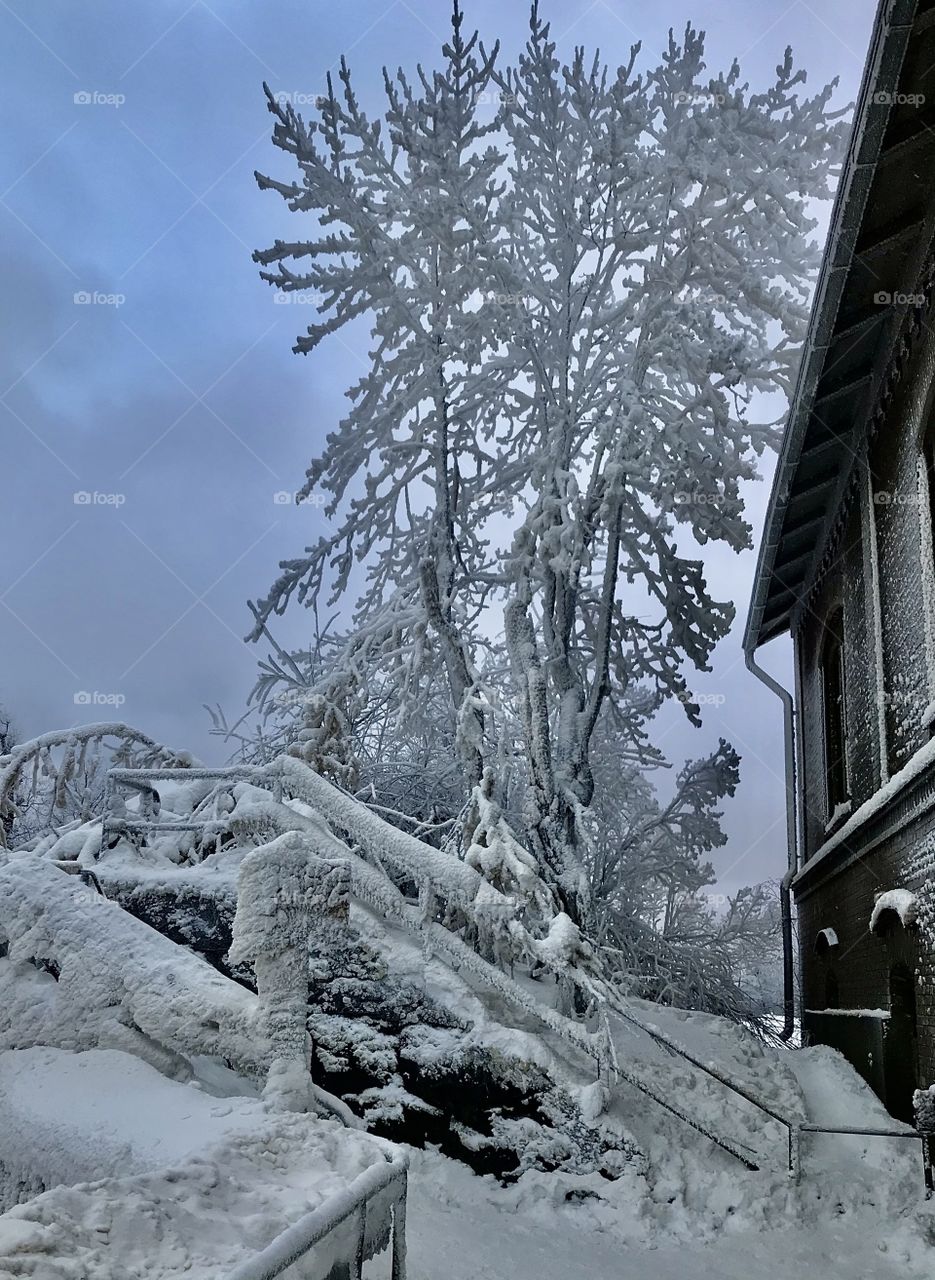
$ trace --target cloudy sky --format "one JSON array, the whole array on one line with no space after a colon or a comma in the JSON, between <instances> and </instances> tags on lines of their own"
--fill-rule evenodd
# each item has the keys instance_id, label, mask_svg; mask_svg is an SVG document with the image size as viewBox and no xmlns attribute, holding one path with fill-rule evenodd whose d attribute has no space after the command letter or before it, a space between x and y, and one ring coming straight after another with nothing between
<instances>
[{"instance_id":1,"label":"cloudy sky","mask_svg":"<svg viewBox=\"0 0 935 1280\"><path fill-rule=\"evenodd\" d=\"M0 693L23 737L93 719L122 718L173 746L192 749L208 763L222 762L228 749L208 733L205 702L238 714L253 681L258 649L241 641L250 624L245 598L265 594L280 558L299 551L323 529L320 509L278 504L273 495L300 487L307 463L346 405L343 388L363 370L364 349L339 336L311 359L291 355L291 344L306 322L297 304L278 305L249 258L280 234L301 235L276 196L256 190L254 169L293 176L273 147L261 86L313 99L344 52L365 107L379 108L380 67L433 62L446 34L449 0L149 0L145 5L116 0L0 0L5 146L0 166L0 250L4 283L0 342ZM711 71L738 57L751 84L765 83L789 43L808 72L810 90L837 75L842 107L857 93L875 0L660 0L542 0L561 51L598 47L612 64L624 60L635 38L652 54L689 19L707 31ZM727 817L731 840L716 861L725 888L780 873L784 859L779 704L745 672L739 644L754 556L710 556L713 584L738 605L738 626L718 652L715 672L698 687L711 698L701 732L668 715L658 725L662 745L677 763L728 736L744 756L743 782ZM467 19L510 57L522 46L528 10L525 0L466 0ZM279 631L284 643L301 644L309 618L296 612ZM750 498L758 528L768 492L765 483ZM767 663L784 676L789 657L778 647Z\"/></svg>"}]
</instances>

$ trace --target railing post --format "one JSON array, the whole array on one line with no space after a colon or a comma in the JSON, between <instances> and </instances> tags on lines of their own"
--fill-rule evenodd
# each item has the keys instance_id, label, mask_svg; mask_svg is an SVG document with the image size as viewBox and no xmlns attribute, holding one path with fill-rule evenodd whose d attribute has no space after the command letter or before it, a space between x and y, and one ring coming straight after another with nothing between
<instances>
[{"instance_id":1,"label":"railing post","mask_svg":"<svg viewBox=\"0 0 935 1280\"><path fill-rule=\"evenodd\" d=\"M101 820L101 837L100 848L98 856L102 857L107 845L107 825L112 805L114 784L114 780L109 770L105 777L105 784Z\"/></svg>"},{"instance_id":2,"label":"railing post","mask_svg":"<svg viewBox=\"0 0 935 1280\"><path fill-rule=\"evenodd\" d=\"M391 1280L406 1280L406 1221L407 1189L408 1177L407 1172L403 1169L402 1178L402 1192L393 1207L393 1224Z\"/></svg>"},{"instance_id":3,"label":"railing post","mask_svg":"<svg viewBox=\"0 0 935 1280\"><path fill-rule=\"evenodd\" d=\"M365 1197L361 1203L359 1216L358 1235L354 1261L353 1280L362 1280L366 1241L367 1201Z\"/></svg>"},{"instance_id":4,"label":"railing post","mask_svg":"<svg viewBox=\"0 0 935 1280\"><path fill-rule=\"evenodd\" d=\"M795 1184L799 1185L801 1177L801 1144L803 1131L801 1127L790 1123L789 1128L789 1173L793 1177Z\"/></svg>"}]
</instances>

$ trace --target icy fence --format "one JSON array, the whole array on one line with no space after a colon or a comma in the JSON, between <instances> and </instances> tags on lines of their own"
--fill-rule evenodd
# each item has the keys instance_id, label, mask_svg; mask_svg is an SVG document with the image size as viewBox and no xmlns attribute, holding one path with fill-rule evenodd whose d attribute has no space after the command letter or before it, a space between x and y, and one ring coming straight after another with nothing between
<instances>
[{"instance_id":1,"label":"icy fence","mask_svg":"<svg viewBox=\"0 0 935 1280\"><path fill-rule=\"evenodd\" d=\"M656 1085L618 1062L607 1020L608 1007L627 1017L619 999L609 1002L607 989L573 964L581 938L568 917L558 916L544 939L534 939L516 917L516 903L494 888L473 868L394 827L333 786L298 759L286 755L267 767L231 770L228 782L239 782L236 805L226 816L227 827L239 841L265 841L251 858L273 848L287 833L302 840L309 862L339 863L347 870L350 893L421 940L421 944L496 993L509 1004L591 1058L608 1081L622 1080L753 1170L759 1168L755 1151L716 1131ZM486 959L456 931L459 919L495 945L506 940L509 955L540 963L584 994L598 1025L596 1032L537 999L502 968ZM154 781L223 780L223 771L152 769L112 771L113 782L143 791ZM666 1047L788 1127L790 1169L794 1158L792 1124L670 1041ZM419 891L419 906L411 904L383 868L388 866ZM155 813L126 822L137 831L166 829ZM333 833L332 827L347 832L360 848L359 855ZM282 1003L286 983L272 983L269 994ZM272 880L266 886L268 900L277 894ZM642 1029L660 1040L665 1039L630 1016ZM299 1052L295 1044L289 1055L298 1066Z\"/></svg>"},{"instance_id":2,"label":"icy fence","mask_svg":"<svg viewBox=\"0 0 935 1280\"><path fill-rule=\"evenodd\" d=\"M261 1252L230 1271L224 1280L270 1280L288 1273L293 1264L302 1263L301 1269L294 1272L295 1280L329 1280L350 1260L350 1265L343 1273L351 1280L361 1280L363 1263L391 1245L391 1280L406 1280L406 1215L408 1159L402 1152L385 1164L372 1166L346 1188L290 1227Z\"/></svg>"},{"instance_id":3,"label":"icy fence","mask_svg":"<svg viewBox=\"0 0 935 1280\"><path fill-rule=\"evenodd\" d=\"M266 848L288 832L302 835L307 858L333 865L338 862L348 870L350 892L388 919L396 922L489 988L589 1056L610 1077L620 1070L605 1026L593 1035L581 1024L532 997L502 969L484 959L455 932L432 919L437 905L444 914L455 913L486 936L507 938L530 957L551 968L557 961L546 940L538 944L515 919L515 904L486 881L474 868L397 829L319 776L302 761L284 756L270 766L229 770L113 769L107 794L113 807L118 787L127 786L143 793L159 780L241 783L235 808L223 818L225 827L237 836L258 841ZM173 827L153 812L145 817L105 813L103 823L110 833L126 827L138 832L167 830ZM420 906L411 905L381 867L385 864L417 886ZM332 832L331 825L349 833L372 862L357 854ZM286 805L280 797L286 792L314 813L314 817ZM177 830L193 830L216 824L213 817L179 825Z\"/></svg>"},{"instance_id":4,"label":"icy fence","mask_svg":"<svg viewBox=\"0 0 935 1280\"><path fill-rule=\"evenodd\" d=\"M652 1080L618 1063L606 1018L609 1009L656 1039L665 1048L787 1128L789 1168L797 1171L801 1131L797 1120L778 1114L749 1091L633 1015L626 1001L600 981L591 965L577 963L587 947L567 917L557 917L545 938L535 938L522 924L516 900L490 885L475 868L395 828L293 757L285 756L265 767L212 770L161 764L113 768L108 776L107 801L96 843L79 829L35 851L91 877L104 841L148 839L149 833L199 833L202 857L210 839L233 840L232 856L211 857L212 878L223 872L232 893L239 860L238 935L246 927L253 939L241 956L266 975L253 1025L268 1044L253 1056L253 1071L269 1071L272 1064L282 1076L278 1084L270 1070L270 1098L302 1110L301 1095L308 1086L307 1053L297 984L288 981L311 917L328 913L327 875L338 871L352 896L418 938L422 945L587 1056L611 1082L620 1078L751 1168L757 1168L757 1153L705 1124ZM584 1020L567 1016L515 981L508 970L514 959L537 962L585 995L590 1007ZM264 951L263 937L285 927L286 933ZM160 874L168 882L178 872L167 864ZM160 791L169 797L167 812L160 812ZM229 1042L228 1019L220 1018L222 1035ZM129 791L135 797L130 809L120 793ZM267 882L260 867L277 868ZM255 884L242 875L255 865ZM189 878L200 872L200 864L184 870ZM273 910L277 901L299 909ZM180 790L192 801L179 808ZM348 835L357 853L332 828ZM129 1027L139 1025L130 1007ZM283 1051L269 1053L277 1038ZM244 1061L229 1049L224 1056Z\"/></svg>"}]
</instances>

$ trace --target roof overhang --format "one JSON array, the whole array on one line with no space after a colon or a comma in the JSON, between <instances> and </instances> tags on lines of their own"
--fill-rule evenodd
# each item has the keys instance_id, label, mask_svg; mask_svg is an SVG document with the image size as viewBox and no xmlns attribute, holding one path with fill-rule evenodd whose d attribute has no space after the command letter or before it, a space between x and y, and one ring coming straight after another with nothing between
<instances>
[{"instance_id":1,"label":"roof overhang","mask_svg":"<svg viewBox=\"0 0 935 1280\"><path fill-rule=\"evenodd\" d=\"M879 391L879 381L901 321L899 304L880 302L879 294L898 295L905 283L931 203L930 189L935 171L935 0L880 0L858 100L851 136L833 208L828 239L808 326L796 386L772 486L743 643L747 653L790 628L797 605L803 600L825 549ZM923 93L921 110L913 95Z\"/></svg>"}]
</instances>

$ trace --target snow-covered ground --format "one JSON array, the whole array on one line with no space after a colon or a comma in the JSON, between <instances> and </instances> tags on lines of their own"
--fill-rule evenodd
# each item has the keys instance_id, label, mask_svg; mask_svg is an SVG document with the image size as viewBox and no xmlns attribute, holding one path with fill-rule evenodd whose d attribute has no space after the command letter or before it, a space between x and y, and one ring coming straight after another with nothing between
<instances>
[{"instance_id":1,"label":"snow-covered ground","mask_svg":"<svg viewBox=\"0 0 935 1280\"><path fill-rule=\"evenodd\" d=\"M627 1169L620 1179L529 1171L509 1188L431 1150L412 1152L408 1216L409 1280L535 1280L643 1276L650 1280L765 1280L811 1272L826 1280L930 1276L935 1262L935 1218L924 1199L917 1141L813 1134L805 1138L802 1177L797 1187L785 1170L781 1128L769 1123L759 1130L760 1172L750 1172L695 1133L621 1088L609 1106L641 1141L648 1163ZM250 1082L204 1059L190 1084L167 1080L147 1064L108 1049L75 1054L39 1047L0 1054L0 1157L23 1148L52 1189L0 1217L0 1276L53 1280L119 1280L184 1275L213 1278L215 1264L234 1265L245 1242L256 1248L337 1184L352 1178L373 1158L372 1139L311 1117L265 1115ZM705 1016L639 1006L660 1030L788 1112L822 1123L892 1127L894 1122L841 1056L826 1047L793 1051L765 1047L733 1025ZM669 1088L682 1088L699 1118L753 1141L758 1120L736 1108L645 1035L620 1031L631 1062L653 1067ZM388 1276L389 1258L382 1254L367 1265L367 1280Z\"/></svg>"},{"instance_id":2,"label":"snow-covered ground","mask_svg":"<svg viewBox=\"0 0 935 1280\"><path fill-rule=\"evenodd\" d=\"M784 1149L775 1125L761 1127L761 1171L751 1172L670 1117L638 1104L624 1090L614 1096L609 1114L620 1111L647 1151L646 1167L635 1164L619 1178L528 1171L510 1188L432 1150L412 1151L408 1213L409 1280L559 1280L642 1276L650 1280L767 1280L810 1272L828 1280L930 1276L935 1262L935 1214L924 1198L917 1141L837 1135L806 1135L799 1185L784 1170ZM123 1280L185 1275L209 1278L237 1261L246 1241L254 1248L374 1159L373 1139L309 1117L266 1114L251 1082L205 1059L188 1085L170 1080L130 1056L107 1050L76 1053L38 1048L0 1053L0 1157L22 1149L52 1189L0 1216L0 1276L52 1280ZM895 1123L843 1058L831 1049L782 1050L768 1047L719 1019L644 1006L638 1011L692 1051L758 1087L761 1096L816 1123L892 1127ZM755 1122L685 1075L686 1066L637 1033L627 1040L631 1062L651 1063L672 1088L680 1079L698 1115L749 1139ZM384 1253L367 1265L366 1280L384 1280L390 1261Z\"/></svg>"},{"instance_id":3,"label":"snow-covered ground","mask_svg":"<svg viewBox=\"0 0 935 1280\"><path fill-rule=\"evenodd\" d=\"M366 1023L367 1000L408 993L401 1007L413 1091L438 1078L431 1105L463 1133L464 1163L430 1149L412 1151L409 1209L410 1280L643 1276L765 1280L816 1270L823 1280L930 1276L935 1268L935 1219L924 1195L918 1140L805 1134L798 1183L787 1172L788 1132L781 1119L855 1127L898 1127L844 1059L828 1048L794 1050L767 1044L731 1021L625 998L605 1001L601 1035L561 1013L562 987L555 974L518 963L513 974L483 962L455 933L427 920L381 869L336 839L302 799L281 805L266 791L237 784L230 819L244 842L186 867L174 845L138 852L125 840L98 859L88 849L94 823L64 833L106 894L184 890L171 923L186 935L190 900L241 912L235 872L259 852L300 848L345 870L341 943L322 938L312 953L315 982L332 962L366 993L344 1015L313 1004L312 1031L321 1061L338 1052L336 1024L356 1043L355 1057L387 1055L387 1084L362 1092L369 1123L422 1100L402 1087L402 1044ZM386 1144L338 1121L278 1110L261 1086L269 1066L260 998L55 863L66 850L55 843L0 858L0 1204L0 1277L65 1280L218 1280L304 1214L386 1159ZM481 923L500 910L502 894L486 894L470 867L447 884L437 850L419 851L417 882ZM503 1065L473 1085L489 1101L468 1124L458 1119L456 1091L465 1079L446 1065L475 1050ZM533 1094L523 1109L504 1114L488 1083L514 1079L549 1080L556 1124L539 1123ZM517 1180L508 1187L467 1167L491 1127L508 1131ZM331 796L293 760L294 788L325 807ZM704 1064L776 1113L772 1117L697 1065ZM383 849L380 821L368 814L361 834ZM367 1280L388 1276L386 1253L367 1263ZM405 862L409 841L391 833L394 856ZM343 809L331 816L338 826L357 819ZM430 1006L447 1017L426 1022Z\"/></svg>"},{"instance_id":4,"label":"snow-covered ground","mask_svg":"<svg viewBox=\"0 0 935 1280\"><path fill-rule=\"evenodd\" d=\"M610 1184L597 1177L573 1178L527 1172L516 1186L505 1190L490 1178L478 1178L458 1164L433 1153L413 1153L409 1199L409 1280L565 1280L578 1276L592 1280L638 1277L654 1280L772 1280L809 1274L828 1280L867 1280L871 1277L931 1277L935 1268L935 1210L924 1201L919 1143L911 1140L815 1135L807 1137L800 1186L776 1170L750 1174L677 1133L666 1157L662 1132L649 1196L637 1177ZM784 1052L778 1061L801 1086L810 1121L891 1128L894 1122L841 1056L828 1048ZM385 1275L378 1259L366 1273L368 1280ZM657 1117L647 1117L647 1130L657 1129Z\"/></svg>"},{"instance_id":5,"label":"snow-covered ground","mask_svg":"<svg viewBox=\"0 0 935 1280\"><path fill-rule=\"evenodd\" d=\"M702 1244L667 1238L625 1207L616 1213L598 1211L588 1202L569 1204L543 1180L506 1192L488 1179L478 1179L443 1157L431 1156L416 1160L410 1179L409 1218L409 1280L564 1280L631 1280L772 1280L811 1275L827 1280L867 1280L871 1277L932 1277L935 1254L911 1229L875 1217L833 1216L819 1227L790 1222L784 1227L755 1232L738 1224ZM376 1260L367 1278L385 1275Z\"/></svg>"},{"instance_id":6,"label":"snow-covered ground","mask_svg":"<svg viewBox=\"0 0 935 1280\"><path fill-rule=\"evenodd\" d=\"M75 1052L42 1047L0 1052L0 1199L15 1206L0 1215L0 1276L44 1280L216 1280L264 1248L302 1216L318 1208L389 1153L387 1145L369 1135L314 1116L275 1112L253 1096L249 1081L241 1081L242 1096L230 1096L232 1073L207 1069L196 1083L174 1082L128 1054L110 1050ZM379 1212L373 1212L372 1228L381 1237Z\"/></svg>"}]
</instances>

